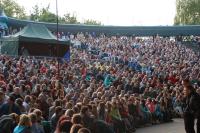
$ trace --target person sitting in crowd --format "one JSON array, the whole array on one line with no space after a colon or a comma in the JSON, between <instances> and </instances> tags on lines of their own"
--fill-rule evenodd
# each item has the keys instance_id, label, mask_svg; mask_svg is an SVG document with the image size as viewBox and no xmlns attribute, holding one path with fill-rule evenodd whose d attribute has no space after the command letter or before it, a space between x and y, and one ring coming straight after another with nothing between
<instances>
[{"instance_id":1,"label":"person sitting in crowd","mask_svg":"<svg viewBox=\"0 0 200 133\"><path fill-rule=\"evenodd\" d=\"M23 113L20 117L19 123L18 126L16 126L13 132L14 133L31 133L32 132L31 129L32 125L31 120L28 115L24 114Z\"/></svg>"},{"instance_id":2,"label":"person sitting in crowd","mask_svg":"<svg viewBox=\"0 0 200 133\"><path fill-rule=\"evenodd\" d=\"M59 63L59 72L57 69L58 63L55 59L49 58L38 59L35 57L10 57L0 54L0 133L10 132L19 133L24 132L59 133L63 132L72 133L130 133L135 132L136 128L151 124L170 122L173 117L178 117L173 114L183 115L182 105L184 105L184 101L181 84L187 86L189 81L197 93L199 93L200 83L199 78L200 58L199 54L188 48L183 45L178 45L173 41L168 38L160 38L158 37L154 39L150 38L145 39L134 37L109 37L103 34L94 37L88 33L87 35L80 33L68 37L72 43L78 43L80 47L72 47L70 53L70 62L65 62ZM181 82L188 75L187 81ZM20 116L20 123L16 118ZM2 127L10 127L6 129Z\"/></svg>"},{"instance_id":3,"label":"person sitting in crowd","mask_svg":"<svg viewBox=\"0 0 200 133\"><path fill-rule=\"evenodd\" d=\"M56 106L55 112L51 118L51 123L53 130L55 130L57 125L57 123L59 119L62 115L63 112L62 107L58 106L57 108Z\"/></svg>"},{"instance_id":4,"label":"person sitting in crowd","mask_svg":"<svg viewBox=\"0 0 200 133\"><path fill-rule=\"evenodd\" d=\"M32 123L31 130L33 133L45 133L42 125L40 125L37 121L37 115L34 113L30 113L29 115L29 119L30 118Z\"/></svg>"},{"instance_id":5,"label":"person sitting in crowd","mask_svg":"<svg viewBox=\"0 0 200 133\"><path fill-rule=\"evenodd\" d=\"M0 116L4 115L8 115L12 113L15 113L19 115L21 114L20 107L19 109L18 104L17 106L15 102L15 98L12 94L11 96L9 96L8 102L3 104L0 108Z\"/></svg>"},{"instance_id":6,"label":"person sitting in crowd","mask_svg":"<svg viewBox=\"0 0 200 133\"><path fill-rule=\"evenodd\" d=\"M17 125L19 122L19 115L15 114L16 113L12 113L8 115L4 115L0 117L0 130L1 128L0 133L12 133L14 129Z\"/></svg>"},{"instance_id":7,"label":"person sitting in crowd","mask_svg":"<svg viewBox=\"0 0 200 133\"><path fill-rule=\"evenodd\" d=\"M64 132L69 133L71 128L73 124L70 120L67 119L67 117L64 116L60 117L60 118L57 124L57 126L55 132L56 133L60 133Z\"/></svg>"}]
</instances>

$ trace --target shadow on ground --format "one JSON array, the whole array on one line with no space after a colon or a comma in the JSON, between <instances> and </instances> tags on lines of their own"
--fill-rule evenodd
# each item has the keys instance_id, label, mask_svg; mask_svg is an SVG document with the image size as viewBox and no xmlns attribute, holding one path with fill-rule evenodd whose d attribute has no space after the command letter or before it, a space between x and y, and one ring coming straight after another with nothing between
<instances>
[{"instance_id":1,"label":"shadow on ground","mask_svg":"<svg viewBox=\"0 0 200 133\"><path fill-rule=\"evenodd\" d=\"M137 129L136 133L185 133L184 126L184 124L183 119L174 119L174 121L169 123L160 124L146 127Z\"/></svg>"}]
</instances>

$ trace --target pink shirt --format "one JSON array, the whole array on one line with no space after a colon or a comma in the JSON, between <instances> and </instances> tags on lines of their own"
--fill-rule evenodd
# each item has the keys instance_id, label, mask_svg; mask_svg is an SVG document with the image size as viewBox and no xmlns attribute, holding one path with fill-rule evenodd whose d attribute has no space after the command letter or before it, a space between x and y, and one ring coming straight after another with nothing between
<instances>
[{"instance_id":1,"label":"pink shirt","mask_svg":"<svg viewBox=\"0 0 200 133\"><path fill-rule=\"evenodd\" d=\"M148 103L147 106L148 107L150 112L153 113L155 110L155 104L151 103Z\"/></svg>"}]
</instances>

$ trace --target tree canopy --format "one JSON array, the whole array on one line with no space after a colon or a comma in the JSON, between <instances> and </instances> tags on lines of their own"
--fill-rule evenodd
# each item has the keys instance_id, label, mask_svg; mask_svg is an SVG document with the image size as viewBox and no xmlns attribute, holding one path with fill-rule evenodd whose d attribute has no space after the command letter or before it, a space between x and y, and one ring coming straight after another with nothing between
<instances>
[{"instance_id":1,"label":"tree canopy","mask_svg":"<svg viewBox=\"0 0 200 133\"><path fill-rule=\"evenodd\" d=\"M89 25L102 25L100 21L92 20L93 19L88 19L84 21L84 24Z\"/></svg>"},{"instance_id":2,"label":"tree canopy","mask_svg":"<svg viewBox=\"0 0 200 133\"><path fill-rule=\"evenodd\" d=\"M176 14L174 22L175 25L196 25L200 24L200 0L176 0Z\"/></svg>"},{"instance_id":3,"label":"tree canopy","mask_svg":"<svg viewBox=\"0 0 200 133\"><path fill-rule=\"evenodd\" d=\"M2 8L5 12L5 13L8 17L12 17L20 19L29 19L34 21L47 22L54 23L57 21L57 17L56 14L51 12L49 9L50 6L49 5L46 7L41 8L37 5L33 6L33 9L29 16L27 15L25 11L24 7L20 6L18 3L13 0L1 0L0 3L0 8ZM68 24L79 24L82 22L78 21L78 20L76 15L68 13L65 14L65 15L61 17L61 16L58 17L59 19L59 23ZM101 25L101 22L94 20L93 20L88 19L84 21L83 24L97 25Z\"/></svg>"},{"instance_id":4,"label":"tree canopy","mask_svg":"<svg viewBox=\"0 0 200 133\"><path fill-rule=\"evenodd\" d=\"M60 18L61 20L60 19L61 23L72 24L80 24L80 22L78 22L76 15L68 13L67 13L64 15L65 16Z\"/></svg>"},{"instance_id":5,"label":"tree canopy","mask_svg":"<svg viewBox=\"0 0 200 133\"><path fill-rule=\"evenodd\" d=\"M0 8L1 8L5 11L6 15L10 17L14 17L20 19L25 19L26 17L25 9L17 3L15 1L11 0L1 0L0 4Z\"/></svg>"}]
</instances>

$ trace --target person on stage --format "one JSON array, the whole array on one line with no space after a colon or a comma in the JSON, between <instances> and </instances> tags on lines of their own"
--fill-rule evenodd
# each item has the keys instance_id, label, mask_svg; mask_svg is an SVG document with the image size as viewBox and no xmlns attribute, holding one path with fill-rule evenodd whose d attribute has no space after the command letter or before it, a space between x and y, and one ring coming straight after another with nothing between
<instances>
[{"instance_id":1,"label":"person on stage","mask_svg":"<svg viewBox=\"0 0 200 133\"><path fill-rule=\"evenodd\" d=\"M185 129L186 133L195 133L194 124L195 126L195 119L197 119L196 127L197 129L197 133L200 133L200 96L195 90L192 86L191 84L190 86L189 80L185 80L181 83L183 83L184 88L183 92L185 97L185 101L184 114L184 121Z\"/></svg>"}]
</instances>

